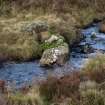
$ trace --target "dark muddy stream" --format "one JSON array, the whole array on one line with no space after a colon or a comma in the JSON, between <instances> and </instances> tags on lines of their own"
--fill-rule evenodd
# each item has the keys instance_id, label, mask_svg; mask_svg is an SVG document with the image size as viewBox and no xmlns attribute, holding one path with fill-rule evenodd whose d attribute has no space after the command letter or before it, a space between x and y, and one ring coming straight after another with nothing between
<instances>
[{"instance_id":1,"label":"dark muddy stream","mask_svg":"<svg viewBox=\"0 0 105 105\"><path fill-rule=\"evenodd\" d=\"M78 45L73 48L72 49L71 55L69 60L64 66L60 67L55 66L52 68L44 68L40 67L39 62L39 61L28 62L22 63L5 63L0 66L0 79L5 80L10 83L15 83L16 86L22 86L23 84L27 84L31 83L32 80L36 81L39 80L44 79L48 76L50 75L57 76L61 76L67 74L72 70L80 70L80 68L82 68L88 60L88 59L93 57L98 53L100 52L103 53L105 52L105 34L99 32L99 24L93 24L91 27L84 29L80 32L84 35L84 38Z\"/></svg>"}]
</instances>

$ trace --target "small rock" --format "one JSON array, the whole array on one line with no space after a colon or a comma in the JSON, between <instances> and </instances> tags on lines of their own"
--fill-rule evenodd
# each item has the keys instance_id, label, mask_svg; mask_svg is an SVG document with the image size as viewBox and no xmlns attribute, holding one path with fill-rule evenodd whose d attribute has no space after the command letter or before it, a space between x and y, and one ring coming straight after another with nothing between
<instances>
[{"instance_id":1,"label":"small rock","mask_svg":"<svg viewBox=\"0 0 105 105\"><path fill-rule=\"evenodd\" d=\"M81 47L81 52L86 54L91 53L95 52L94 51L94 49L88 44L85 45Z\"/></svg>"},{"instance_id":2,"label":"small rock","mask_svg":"<svg viewBox=\"0 0 105 105\"><path fill-rule=\"evenodd\" d=\"M91 35L91 39L95 39L97 37L95 32L92 32Z\"/></svg>"},{"instance_id":3,"label":"small rock","mask_svg":"<svg viewBox=\"0 0 105 105\"><path fill-rule=\"evenodd\" d=\"M47 40L44 41L47 43L53 43L53 42L58 40L60 38L55 35L53 35Z\"/></svg>"}]
</instances>

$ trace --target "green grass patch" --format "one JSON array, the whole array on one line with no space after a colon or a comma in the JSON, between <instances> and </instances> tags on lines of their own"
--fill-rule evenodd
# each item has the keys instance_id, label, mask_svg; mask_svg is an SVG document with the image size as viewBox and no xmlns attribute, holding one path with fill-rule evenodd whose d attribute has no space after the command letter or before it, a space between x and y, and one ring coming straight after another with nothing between
<instances>
[{"instance_id":1,"label":"green grass patch","mask_svg":"<svg viewBox=\"0 0 105 105\"><path fill-rule=\"evenodd\" d=\"M63 41L59 43L58 41L53 41L55 42L51 43L46 42L42 44L41 45L41 49L44 50L48 49L53 48L64 45L64 42Z\"/></svg>"}]
</instances>

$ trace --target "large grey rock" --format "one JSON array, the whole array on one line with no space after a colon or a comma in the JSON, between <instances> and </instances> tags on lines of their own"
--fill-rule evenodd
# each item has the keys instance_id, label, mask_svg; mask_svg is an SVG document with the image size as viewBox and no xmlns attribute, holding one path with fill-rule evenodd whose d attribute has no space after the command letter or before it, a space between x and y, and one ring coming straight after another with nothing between
<instances>
[{"instance_id":1,"label":"large grey rock","mask_svg":"<svg viewBox=\"0 0 105 105\"><path fill-rule=\"evenodd\" d=\"M64 44L54 48L46 49L44 52L40 61L40 65L43 66L49 66L55 64L55 63L59 65L63 65L66 61L68 57L69 53L69 49L68 44L64 43Z\"/></svg>"}]
</instances>

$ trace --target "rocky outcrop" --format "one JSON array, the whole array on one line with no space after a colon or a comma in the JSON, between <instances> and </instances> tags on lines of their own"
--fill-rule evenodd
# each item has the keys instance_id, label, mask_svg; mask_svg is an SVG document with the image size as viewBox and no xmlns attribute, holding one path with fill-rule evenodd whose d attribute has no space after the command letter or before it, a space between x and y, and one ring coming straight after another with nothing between
<instances>
[{"instance_id":1,"label":"rocky outcrop","mask_svg":"<svg viewBox=\"0 0 105 105\"><path fill-rule=\"evenodd\" d=\"M40 61L40 65L43 66L50 66L54 64L61 65L63 65L67 60L69 53L69 47L67 43L65 41L64 37L63 37L60 35L51 35L51 37L49 39L45 40L44 47L43 45L44 50L43 48L44 51Z\"/></svg>"},{"instance_id":2,"label":"rocky outcrop","mask_svg":"<svg viewBox=\"0 0 105 105\"><path fill-rule=\"evenodd\" d=\"M46 49L44 52L40 61L41 66L49 66L55 64L55 63L59 65L63 65L67 60L69 53L69 48L67 44L65 42L64 44L54 48Z\"/></svg>"}]
</instances>

